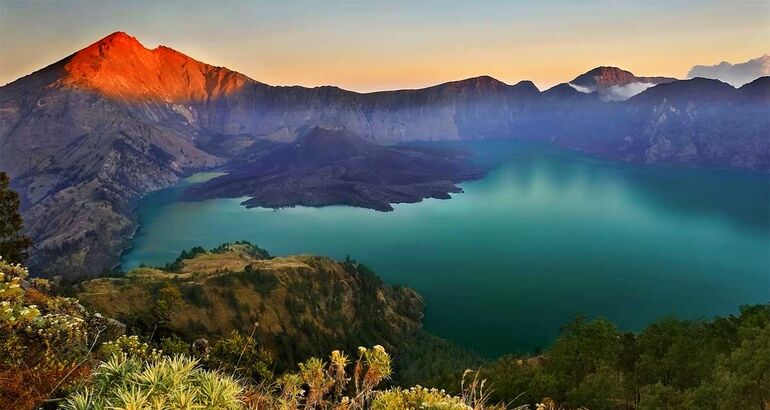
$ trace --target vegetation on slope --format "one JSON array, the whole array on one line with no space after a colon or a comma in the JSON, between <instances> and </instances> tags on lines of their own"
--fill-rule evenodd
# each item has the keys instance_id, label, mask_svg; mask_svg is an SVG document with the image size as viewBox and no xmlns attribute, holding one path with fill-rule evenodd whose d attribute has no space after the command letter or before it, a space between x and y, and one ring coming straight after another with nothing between
<instances>
[{"instance_id":1,"label":"vegetation on slope","mask_svg":"<svg viewBox=\"0 0 770 410\"><path fill-rule=\"evenodd\" d=\"M91 363L94 359L90 352L102 342L116 336L124 331L122 324L86 310L74 299L48 295L48 282L42 279L27 280L27 269L17 264L10 264L0 257L0 409L23 409L32 408L57 393L66 389L76 381L87 377Z\"/></svg>"},{"instance_id":2,"label":"vegetation on slope","mask_svg":"<svg viewBox=\"0 0 770 410\"><path fill-rule=\"evenodd\" d=\"M667 319L650 324L640 333L622 333L611 323L603 319L589 321L581 317L565 326L561 335L543 355L527 357L505 356L484 367L481 374L490 384L494 400L508 401L518 398L519 402L534 402L546 397L570 407L584 406L593 409L750 409L765 410L770 408L770 305L741 306L740 315L706 321L686 321Z\"/></svg>"},{"instance_id":3,"label":"vegetation on slope","mask_svg":"<svg viewBox=\"0 0 770 410\"><path fill-rule=\"evenodd\" d=\"M484 394L476 393L453 397L440 391L420 388L377 390L377 386L392 376L391 357L381 345L375 345L371 350L359 346L355 360L340 350L333 351L328 362L311 357L280 377L275 377L270 368L271 356L251 337L236 335L217 341L211 348L203 338L190 345L171 337L152 344L141 341L139 337L120 335L125 329L120 323L84 309L75 299L52 296L46 291L47 282L43 280L28 280L26 268L0 260L0 335L0 408L29 409L43 407L69 409L240 409L253 408L283 409L318 408L338 409L393 408L393 402L419 406L428 402L435 408L482 409ZM154 334L141 338L152 341ZM169 348L165 353L156 346Z\"/></svg>"},{"instance_id":4,"label":"vegetation on slope","mask_svg":"<svg viewBox=\"0 0 770 410\"><path fill-rule=\"evenodd\" d=\"M221 245L211 251L196 248L182 253L179 259L162 269L138 268L121 277L102 278L84 282L76 286L77 297L87 306L126 323L131 331L159 338L177 335L189 342L201 337L220 338L235 332L245 335L251 334L258 343L273 352L277 369L284 370L310 356L319 355L338 348L353 349L361 345L381 344L390 351L396 352L420 330L423 306L421 297L409 288L386 286L373 272L355 261L336 262L328 258L305 255L272 258L266 251L246 242Z\"/></svg>"}]
</instances>

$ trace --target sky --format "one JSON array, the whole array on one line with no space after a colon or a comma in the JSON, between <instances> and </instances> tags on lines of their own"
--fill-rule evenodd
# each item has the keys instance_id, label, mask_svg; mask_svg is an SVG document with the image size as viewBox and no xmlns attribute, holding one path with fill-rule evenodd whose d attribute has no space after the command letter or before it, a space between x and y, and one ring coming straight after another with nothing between
<instances>
[{"instance_id":1,"label":"sky","mask_svg":"<svg viewBox=\"0 0 770 410\"><path fill-rule=\"evenodd\" d=\"M5 84L60 59L115 31L125 31L150 48L163 44L206 63L229 68L271 85L334 85L357 91L415 88L481 75L490 75L509 84L531 79L541 89L569 80L599 65L619 66L641 76L661 75L685 78L692 65L711 65L725 60L737 64L770 52L770 1L623 1L619 0L591 1L316 1L18 1L0 0L0 84Z\"/></svg>"}]
</instances>

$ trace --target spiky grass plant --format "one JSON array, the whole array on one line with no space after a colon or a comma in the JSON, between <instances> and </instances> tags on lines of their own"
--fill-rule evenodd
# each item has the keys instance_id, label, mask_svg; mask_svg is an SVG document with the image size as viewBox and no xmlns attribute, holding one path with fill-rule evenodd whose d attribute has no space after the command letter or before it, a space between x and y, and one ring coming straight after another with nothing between
<instances>
[{"instance_id":1,"label":"spiky grass plant","mask_svg":"<svg viewBox=\"0 0 770 410\"><path fill-rule=\"evenodd\" d=\"M362 410L367 408L376 393L376 386L391 376L392 371L391 358L380 345L369 349L360 347L358 358L353 366L352 378L348 376L347 370L351 363L348 358L342 351L336 350L330 355L328 363L318 358L311 358L299 365L299 372L285 374L273 385L265 387L261 391L251 392L247 395L249 403L260 403L260 408L305 409Z\"/></svg>"},{"instance_id":2,"label":"spiky grass plant","mask_svg":"<svg viewBox=\"0 0 770 410\"><path fill-rule=\"evenodd\" d=\"M61 407L66 410L105 409L238 409L242 408L241 396L243 389L240 383L227 375L201 369L197 361L183 356L165 357L147 362L121 354L112 357L97 368L91 386L69 396Z\"/></svg>"},{"instance_id":3,"label":"spiky grass plant","mask_svg":"<svg viewBox=\"0 0 770 410\"><path fill-rule=\"evenodd\" d=\"M353 364L341 350L332 352L328 363L318 358L312 358L300 364L298 373L287 373L272 384L251 385L247 390L242 383L221 372L204 370L198 366L198 361L184 356L165 357L143 361L138 357L122 353L114 355L98 367L89 385L68 397L61 407L65 410L125 410L208 409L355 410L391 410L416 409L439 410L492 410L497 408L487 404L488 394L484 389L484 382L479 380L478 373L466 382L467 371L463 378L462 396L448 395L445 391L417 386L407 389L395 388L382 391L375 388L390 376L392 371L391 358L380 345L370 349L359 348L358 358ZM353 374L348 378L347 368L352 365Z\"/></svg>"},{"instance_id":4,"label":"spiky grass plant","mask_svg":"<svg viewBox=\"0 0 770 410\"><path fill-rule=\"evenodd\" d=\"M314 408L323 406L324 397L334 385L334 380L326 371L326 364L320 359L314 357L299 365L300 371L300 376L308 389L305 401L305 409L308 410Z\"/></svg>"},{"instance_id":5,"label":"spiky grass plant","mask_svg":"<svg viewBox=\"0 0 770 410\"><path fill-rule=\"evenodd\" d=\"M290 373L285 375L279 379L278 384L280 387L280 393L278 401L279 408L284 409L298 409L305 391L302 387L303 382L301 376L297 374Z\"/></svg>"},{"instance_id":6,"label":"spiky grass plant","mask_svg":"<svg viewBox=\"0 0 770 410\"><path fill-rule=\"evenodd\" d=\"M375 345L372 349L367 349L363 347L359 347L359 357L354 368L353 379L356 393L352 401L352 408L362 408L370 401L376 386L383 381L390 378L392 371L391 356L379 345Z\"/></svg>"},{"instance_id":7,"label":"spiky grass plant","mask_svg":"<svg viewBox=\"0 0 770 410\"><path fill-rule=\"evenodd\" d=\"M346 386L350 379L347 377L346 368L349 363L348 356L339 350L334 350L331 354L328 372L334 383L334 391L335 399L341 399L343 393Z\"/></svg>"}]
</instances>

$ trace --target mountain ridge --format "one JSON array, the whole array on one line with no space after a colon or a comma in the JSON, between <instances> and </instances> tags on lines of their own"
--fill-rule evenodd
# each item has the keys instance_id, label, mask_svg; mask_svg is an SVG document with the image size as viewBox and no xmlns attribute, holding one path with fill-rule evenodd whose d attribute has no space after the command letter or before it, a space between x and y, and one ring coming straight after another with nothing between
<instances>
[{"instance_id":1,"label":"mountain ridge","mask_svg":"<svg viewBox=\"0 0 770 410\"><path fill-rule=\"evenodd\" d=\"M64 275L96 275L112 268L136 227L135 203L148 192L169 186L193 172L222 166L263 141L291 142L315 127L333 130L344 129L375 144L395 144L404 142L502 138L542 140L609 158L634 162L729 167L767 171L770 167L767 114L770 101L762 81L741 90L717 83L675 81L652 86L627 101L605 102L594 93L582 93L566 83L541 92L528 80L511 85L487 76L449 82L422 89L358 93L331 86L313 88L269 86L222 67L207 65L164 46L149 50L128 34L118 32L34 73L0 88L0 169L8 172L22 199L26 229L36 242L31 261L33 271L54 272L53 265ZM720 99L701 98L714 93L724 95ZM125 55L115 55L116 50L127 50ZM690 86L703 83L702 91Z\"/></svg>"}]
</instances>

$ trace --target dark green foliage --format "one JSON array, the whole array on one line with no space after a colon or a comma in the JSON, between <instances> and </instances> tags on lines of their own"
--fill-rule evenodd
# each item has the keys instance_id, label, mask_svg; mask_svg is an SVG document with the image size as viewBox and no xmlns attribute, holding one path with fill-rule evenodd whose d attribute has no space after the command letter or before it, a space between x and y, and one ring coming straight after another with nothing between
<instances>
[{"instance_id":1,"label":"dark green foliage","mask_svg":"<svg viewBox=\"0 0 770 410\"><path fill-rule=\"evenodd\" d=\"M190 355L190 343L189 343L178 336L179 335L172 334L171 336L165 337L160 338L159 346L163 354L170 356L179 355Z\"/></svg>"},{"instance_id":2,"label":"dark green foliage","mask_svg":"<svg viewBox=\"0 0 770 410\"><path fill-rule=\"evenodd\" d=\"M211 282L222 287L231 287L243 285L251 285L253 289L262 294L266 294L276 287L278 282L274 275L256 269L251 265L247 265L242 272L229 273L221 275L211 279Z\"/></svg>"},{"instance_id":3,"label":"dark green foliage","mask_svg":"<svg viewBox=\"0 0 770 410\"><path fill-rule=\"evenodd\" d=\"M277 286L278 282L275 276L253 269L251 265L245 267L243 272L237 275L246 283L249 283L257 292L265 294L273 290Z\"/></svg>"},{"instance_id":4,"label":"dark green foliage","mask_svg":"<svg viewBox=\"0 0 770 410\"><path fill-rule=\"evenodd\" d=\"M132 334L138 335L148 342L156 341L156 337L171 337L173 334L172 330L168 328L168 324L171 318L186 302L179 288L170 281L167 281L160 284L157 288L153 290L153 299L154 303L144 309L131 312L131 313L118 315L116 319L125 324L128 331Z\"/></svg>"},{"instance_id":5,"label":"dark green foliage","mask_svg":"<svg viewBox=\"0 0 770 410\"><path fill-rule=\"evenodd\" d=\"M728 409L739 408L765 410L770 403L770 305L741 307L741 315L707 321L686 321L667 319L649 325L639 334L621 333L610 323L602 319L588 321L581 317L564 327L562 334L542 357L524 357L506 356L487 366L482 373L489 381L495 400L508 402L517 398L516 404L537 403L547 396L570 408L582 406L592 409Z\"/></svg>"},{"instance_id":6,"label":"dark green foliage","mask_svg":"<svg viewBox=\"0 0 770 410\"><path fill-rule=\"evenodd\" d=\"M184 300L194 306L199 307L210 307L212 306L211 302L208 298L200 285L196 284L189 284L189 285L181 287L180 290L183 296Z\"/></svg>"},{"instance_id":7,"label":"dark green foliage","mask_svg":"<svg viewBox=\"0 0 770 410\"><path fill-rule=\"evenodd\" d=\"M579 389L588 376L594 375L615 364L622 349L620 335L616 327L605 319L598 319L590 322L580 316L571 323L565 326L560 337L550 350L548 366L554 373L560 375L557 379L558 386L561 392L568 392L575 389ZM587 382L593 384L602 383L595 378Z\"/></svg>"},{"instance_id":8,"label":"dark green foliage","mask_svg":"<svg viewBox=\"0 0 770 410\"><path fill-rule=\"evenodd\" d=\"M178 271L182 266L182 262L187 259L191 259L200 254L206 253L205 249L199 246L191 248L188 252L187 250L183 250L174 262L169 263L165 265L162 269L166 271L173 272Z\"/></svg>"},{"instance_id":9,"label":"dark green foliage","mask_svg":"<svg viewBox=\"0 0 770 410\"><path fill-rule=\"evenodd\" d=\"M418 384L425 387L445 388L449 393L459 393L462 375L465 370L471 368L477 368L482 364L482 359L473 353L459 346L424 331L419 331L411 341L403 347L395 357L395 372L393 381L398 385L407 386Z\"/></svg>"},{"instance_id":10,"label":"dark green foliage","mask_svg":"<svg viewBox=\"0 0 770 410\"><path fill-rule=\"evenodd\" d=\"M32 244L31 239L23 234L23 221L19 211L20 202L18 193L9 188L10 179L4 172L0 172L0 255L6 261L10 263L21 263L27 257L27 250Z\"/></svg>"},{"instance_id":11,"label":"dark green foliage","mask_svg":"<svg viewBox=\"0 0 770 410\"><path fill-rule=\"evenodd\" d=\"M246 379L253 383L273 380L273 361L270 353L260 346L253 337L241 335L234 331L229 337L218 340L213 344L207 363L209 367L234 375L241 379Z\"/></svg>"},{"instance_id":12,"label":"dark green foliage","mask_svg":"<svg viewBox=\"0 0 770 410\"><path fill-rule=\"evenodd\" d=\"M109 270L105 272L102 276L104 277L117 278L124 278L126 277L126 273L125 271L118 268L114 268L116 269Z\"/></svg>"},{"instance_id":13,"label":"dark green foliage","mask_svg":"<svg viewBox=\"0 0 770 410\"><path fill-rule=\"evenodd\" d=\"M192 259L201 254L209 252L217 254L225 253L230 251L232 247L242 245L246 250L249 256L260 259L268 259L272 258L268 251L247 241L235 241L237 242L224 243L208 251L199 245L188 250L183 250L177 258L172 262L167 264L160 269L170 272L176 272L180 270L182 266L182 261Z\"/></svg>"},{"instance_id":14,"label":"dark green foliage","mask_svg":"<svg viewBox=\"0 0 770 410\"><path fill-rule=\"evenodd\" d=\"M211 250L212 253L225 253L229 251L233 245L245 245L248 250L248 254L252 257L262 259L271 259L272 257L268 251L248 241L237 241L229 243L224 243Z\"/></svg>"},{"instance_id":15,"label":"dark green foliage","mask_svg":"<svg viewBox=\"0 0 770 410\"><path fill-rule=\"evenodd\" d=\"M184 305L185 301L178 287L177 287L169 283L158 290L152 312L158 322L167 322L174 313Z\"/></svg>"}]
</instances>

